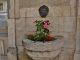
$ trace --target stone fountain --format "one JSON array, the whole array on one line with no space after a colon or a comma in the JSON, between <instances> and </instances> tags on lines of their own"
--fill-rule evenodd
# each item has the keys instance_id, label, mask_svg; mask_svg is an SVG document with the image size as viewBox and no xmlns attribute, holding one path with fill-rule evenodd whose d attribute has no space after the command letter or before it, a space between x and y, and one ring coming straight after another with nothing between
<instances>
[{"instance_id":1,"label":"stone fountain","mask_svg":"<svg viewBox=\"0 0 80 60\"><path fill-rule=\"evenodd\" d=\"M56 37L58 38L54 41L49 41L44 43L39 41L38 40L35 44L34 41L29 40L26 38L23 39L23 45L25 49L26 54L27 54L34 60L49 60L53 59L60 53L63 46L64 40L63 42L63 37Z\"/></svg>"}]
</instances>

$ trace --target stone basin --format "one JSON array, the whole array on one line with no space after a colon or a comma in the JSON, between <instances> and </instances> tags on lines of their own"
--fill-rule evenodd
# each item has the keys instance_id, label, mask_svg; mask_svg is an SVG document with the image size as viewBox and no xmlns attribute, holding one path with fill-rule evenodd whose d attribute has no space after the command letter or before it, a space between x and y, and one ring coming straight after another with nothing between
<instances>
[{"instance_id":1,"label":"stone basin","mask_svg":"<svg viewBox=\"0 0 80 60\"><path fill-rule=\"evenodd\" d=\"M59 36L55 38L57 38L57 39L53 41L49 41L44 43L39 41L38 40L35 44L34 41L29 40L26 38L23 39L23 46L25 49L26 54L27 54L34 60L49 60L53 59L60 53L64 43L63 38L64 37Z\"/></svg>"}]
</instances>

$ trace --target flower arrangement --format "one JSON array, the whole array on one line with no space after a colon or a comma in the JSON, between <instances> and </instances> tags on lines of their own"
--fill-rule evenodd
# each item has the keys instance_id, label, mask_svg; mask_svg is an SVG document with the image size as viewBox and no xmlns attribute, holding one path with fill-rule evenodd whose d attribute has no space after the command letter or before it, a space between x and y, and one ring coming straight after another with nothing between
<instances>
[{"instance_id":1,"label":"flower arrangement","mask_svg":"<svg viewBox=\"0 0 80 60\"><path fill-rule=\"evenodd\" d=\"M44 41L42 42L48 41L57 40L53 37L49 36L49 28L51 27L50 24L49 20L40 20L42 21L38 20L40 21L37 20L32 23L36 23L36 28L37 26L36 33L34 36L33 34L27 35L27 39L35 41Z\"/></svg>"}]
</instances>

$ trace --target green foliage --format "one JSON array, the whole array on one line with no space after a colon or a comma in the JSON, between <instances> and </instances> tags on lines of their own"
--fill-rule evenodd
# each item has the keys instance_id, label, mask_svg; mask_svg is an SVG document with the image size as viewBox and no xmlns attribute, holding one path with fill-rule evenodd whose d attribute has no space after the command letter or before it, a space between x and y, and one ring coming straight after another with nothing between
<instances>
[{"instance_id":1,"label":"green foliage","mask_svg":"<svg viewBox=\"0 0 80 60\"><path fill-rule=\"evenodd\" d=\"M46 20L42 21L44 20L40 21L41 20L37 21L37 20L33 23L36 23L35 27L36 25L36 33L33 37L33 35L28 35L27 38L31 40L37 41L38 40L39 41L44 40L48 40L49 38L49 42L51 40L55 40L55 38L47 35L49 35L49 26L50 28L49 24L50 26L49 20Z\"/></svg>"}]
</instances>

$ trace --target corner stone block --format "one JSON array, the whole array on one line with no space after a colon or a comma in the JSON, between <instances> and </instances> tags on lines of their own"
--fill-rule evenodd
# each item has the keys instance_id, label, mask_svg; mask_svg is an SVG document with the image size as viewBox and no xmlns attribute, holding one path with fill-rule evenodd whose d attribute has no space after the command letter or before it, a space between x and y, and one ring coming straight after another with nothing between
<instances>
[{"instance_id":1,"label":"corner stone block","mask_svg":"<svg viewBox=\"0 0 80 60\"><path fill-rule=\"evenodd\" d=\"M7 53L8 59L9 60L17 60L17 48L15 47L8 47Z\"/></svg>"},{"instance_id":2,"label":"corner stone block","mask_svg":"<svg viewBox=\"0 0 80 60\"><path fill-rule=\"evenodd\" d=\"M74 53L74 60L80 60L80 53Z\"/></svg>"}]
</instances>

